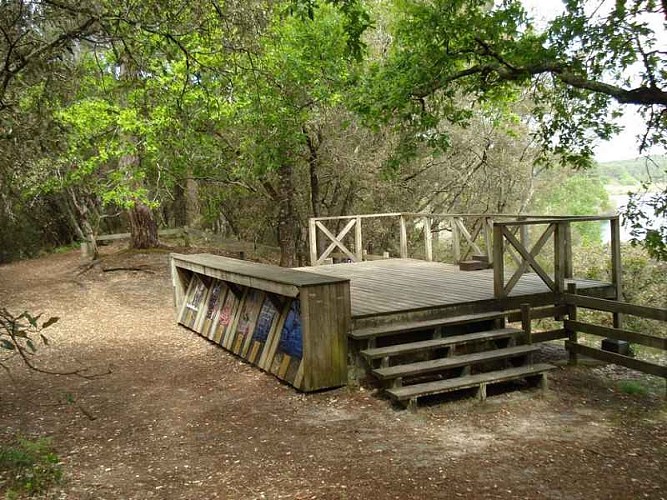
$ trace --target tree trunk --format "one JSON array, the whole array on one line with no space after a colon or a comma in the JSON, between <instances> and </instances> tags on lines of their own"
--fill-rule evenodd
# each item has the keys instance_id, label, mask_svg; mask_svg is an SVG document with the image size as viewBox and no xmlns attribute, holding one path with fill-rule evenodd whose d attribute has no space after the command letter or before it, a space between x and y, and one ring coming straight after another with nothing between
<instances>
[{"instance_id":1,"label":"tree trunk","mask_svg":"<svg viewBox=\"0 0 667 500\"><path fill-rule=\"evenodd\" d=\"M296 244L296 233L298 226L293 204L294 192L294 188L292 180L292 170L290 166L286 165L282 165L278 171L279 184L278 199L279 212L278 215L278 240L281 254L280 265L284 267L294 267L296 260L296 255L297 251Z\"/></svg>"},{"instance_id":2,"label":"tree trunk","mask_svg":"<svg viewBox=\"0 0 667 500\"><path fill-rule=\"evenodd\" d=\"M129 215L131 230L131 248L140 249L154 248L159 246L159 242L157 224L155 220L151 209L143 203L136 201L133 207L129 211Z\"/></svg>"},{"instance_id":3,"label":"tree trunk","mask_svg":"<svg viewBox=\"0 0 667 500\"><path fill-rule=\"evenodd\" d=\"M186 216L186 221L188 226L198 228L201 224L201 208L199 200L199 186L197 180L190 178L186 180L185 196Z\"/></svg>"},{"instance_id":4,"label":"tree trunk","mask_svg":"<svg viewBox=\"0 0 667 500\"><path fill-rule=\"evenodd\" d=\"M91 223L89 217L89 209L85 201L79 200L76 193L73 188L69 188L68 191L70 195L70 198L79 216L80 224L77 224L77 221L70 212L71 215L74 219L73 223L76 224L76 231L81 234L83 247L85 250L84 255L92 260L95 260L99 258L98 247L96 241L96 232Z\"/></svg>"}]
</instances>

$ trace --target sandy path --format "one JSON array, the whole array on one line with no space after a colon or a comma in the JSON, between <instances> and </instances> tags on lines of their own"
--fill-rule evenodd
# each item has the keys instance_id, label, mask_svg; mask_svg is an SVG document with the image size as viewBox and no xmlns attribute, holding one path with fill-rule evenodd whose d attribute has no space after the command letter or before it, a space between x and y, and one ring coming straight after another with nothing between
<instances>
[{"instance_id":1,"label":"sandy path","mask_svg":"<svg viewBox=\"0 0 667 500\"><path fill-rule=\"evenodd\" d=\"M39 365L53 368L88 367L94 372L112 371L98 380L41 375L13 365L13 382L0 385L0 438L6 438L18 431L30 435L51 435L64 464L67 480L56 498L185 498L534 498L662 498L667 496L667 419L664 401L654 396L633 397L611 390L598 369L564 369L554 374L548 395L526 392L496 396L484 404L465 400L420 410L416 415L397 410L369 391L334 390L312 395L301 394L174 323L166 253L134 254L108 249L102 266L139 266L153 272L103 272L96 267L78 277L79 258L76 252L0 266L0 303L15 311L26 308L63 318L49 331L53 344L39 353ZM92 421L78 407L96 418Z\"/></svg>"}]
</instances>

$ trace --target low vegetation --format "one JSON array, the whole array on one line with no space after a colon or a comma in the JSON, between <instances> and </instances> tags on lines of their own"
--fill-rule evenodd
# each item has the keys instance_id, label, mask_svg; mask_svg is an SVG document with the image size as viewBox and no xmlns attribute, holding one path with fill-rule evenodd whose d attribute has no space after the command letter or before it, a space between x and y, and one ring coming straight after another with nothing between
<instances>
[{"instance_id":1,"label":"low vegetation","mask_svg":"<svg viewBox=\"0 0 667 500\"><path fill-rule=\"evenodd\" d=\"M42 437L38 438L18 437L10 444L0 444L0 494L4 493L4 497L8 500L45 493L51 488L59 484L63 478L62 466L49 438Z\"/></svg>"}]
</instances>

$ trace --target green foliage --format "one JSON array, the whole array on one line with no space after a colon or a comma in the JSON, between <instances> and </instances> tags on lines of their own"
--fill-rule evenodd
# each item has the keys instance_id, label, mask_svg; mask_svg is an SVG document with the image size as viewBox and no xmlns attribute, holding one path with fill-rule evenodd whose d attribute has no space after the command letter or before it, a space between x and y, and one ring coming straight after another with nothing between
<instances>
[{"instance_id":1,"label":"green foliage","mask_svg":"<svg viewBox=\"0 0 667 500\"><path fill-rule=\"evenodd\" d=\"M667 308L667 263L658 261L652 258L644 248L625 244L622 247L622 267L623 299L627 302L655 307ZM608 282L611 280L609 273L609 248L602 245L589 245L585 247L573 250L574 265L575 275ZM631 330L667 337L667 323L625 315L624 320L624 326ZM611 324L611 319L602 312L595 319L603 324Z\"/></svg>"},{"instance_id":2,"label":"green foliage","mask_svg":"<svg viewBox=\"0 0 667 500\"><path fill-rule=\"evenodd\" d=\"M667 184L661 192L649 194L631 193L625 212L633 244L644 246L650 255L656 259L667 262ZM644 184L644 190L648 188L647 184Z\"/></svg>"},{"instance_id":3,"label":"green foliage","mask_svg":"<svg viewBox=\"0 0 667 500\"><path fill-rule=\"evenodd\" d=\"M39 344L48 345L49 340L42 332L57 322L59 317L51 317L40 324L41 315L34 316L26 311L18 315L14 315L4 308L0 308L0 354L5 352L6 356L0 357L0 367L6 368L5 362L12 357L17 356L30 367L33 366L29 358L36 353Z\"/></svg>"},{"instance_id":4,"label":"green foliage","mask_svg":"<svg viewBox=\"0 0 667 500\"><path fill-rule=\"evenodd\" d=\"M262 39L260 55L253 61L253 71L241 75L234 83L236 89L232 123L244 131L240 144L240 163L243 169L236 172L240 177L247 174L259 176L278 169L286 164L293 164L303 160L306 143L307 125L325 109L339 105L343 102L345 88L349 81L350 75L344 16L329 4L320 3L316 17L293 16L274 21L266 34Z\"/></svg>"},{"instance_id":5,"label":"green foliage","mask_svg":"<svg viewBox=\"0 0 667 500\"><path fill-rule=\"evenodd\" d=\"M27 495L31 496L42 493L46 493L50 488L60 483L63 475L59 459L54 450L50 438L31 439L20 437L14 443L6 445L0 445L0 491L4 490L5 498L10 499Z\"/></svg>"},{"instance_id":6,"label":"green foliage","mask_svg":"<svg viewBox=\"0 0 667 500\"><path fill-rule=\"evenodd\" d=\"M607 12L598 11L594 2L566 1L563 13L542 29L528 16L519 0L490 3L485 0L437 0L430 2L415 0L395 0L391 30L392 40L384 60L371 65L364 79L363 92L359 100L359 109L371 118L396 119L425 131L433 131L440 119L465 124L471 113L456 103L461 94L483 103L513 101L525 91L532 93L532 116L537 119L540 126L538 135L544 148L557 153L565 164L581 167L590 165L592 156L591 146L596 137L609 138L619 130L612 120L618 115L616 104L637 103L647 115L648 132L640 147L665 143L665 122L657 116L665 102L664 54L657 51L658 41L650 21L661 22L661 8L652 2L619 2ZM639 82L637 88L631 88L630 80Z\"/></svg>"},{"instance_id":7,"label":"green foliage","mask_svg":"<svg viewBox=\"0 0 667 500\"><path fill-rule=\"evenodd\" d=\"M640 382L632 380L623 380L618 383L618 387L620 391L626 394L633 395L641 396L645 396L649 393L649 389L644 385Z\"/></svg>"},{"instance_id":8,"label":"green foliage","mask_svg":"<svg viewBox=\"0 0 667 500\"><path fill-rule=\"evenodd\" d=\"M667 156L652 156L637 159L607 162L599 163L594 166L592 172L598 175L607 183L612 183L635 188L639 187L644 183L662 183L667 182Z\"/></svg>"},{"instance_id":9,"label":"green foliage","mask_svg":"<svg viewBox=\"0 0 667 500\"><path fill-rule=\"evenodd\" d=\"M584 173L559 173L555 175L546 175L542 187L536 196L531 207L531 212L548 215L596 215L611 211L610 203L608 194L601 180ZM588 223L577 223L572 226L574 234L579 236L582 244L595 244L601 242L602 229L600 223L592 222Z\"/></svg>"}]
</instances>

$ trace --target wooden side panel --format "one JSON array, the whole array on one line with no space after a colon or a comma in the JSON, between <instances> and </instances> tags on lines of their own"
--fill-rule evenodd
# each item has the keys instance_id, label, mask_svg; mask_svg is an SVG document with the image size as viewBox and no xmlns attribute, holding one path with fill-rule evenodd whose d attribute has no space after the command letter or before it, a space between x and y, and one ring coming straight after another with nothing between
<instances>
[{"instance_id":1,"label":"wooden side panel","mask_svg":"<svg viewBox=\"0 0 667 500\"><path fill-rule=\"evenodd\" d=\"M264 290L229 282L188 270L188 284L182 284L182 304L178 312L179 322L264 370L302 390L309 391L344 385L347 381L347 334L350 324L350 306L349 283L341 281L302 287L297 297L284 296ZM178 266L173 266L172 271L178 273Z\"/></svg>"},{"instance_id":2,"label":"wooden side panel","mask_svg":"<svg viewBox=\"0 0 667 500\"><path fill-rule=\"evenodd\" d=\"M199 313L201 309L205 306L205 296L207 292L207 288L205 283L203 277L197 274L193 274L184 302L178 322L191 329L193 329Z\"/></svg>"},{"instance_id":3,"label":"wooden side panel","mask_svg":"<svg viewBox=\"0 0 667 500\"><path fill-rule=\"evenodd\" d=\"M301 295L302 321L303 319L304 361L303 378L298 388L307 391L343 385L347 383L347 335L350 323L349 283L338 283L310 287L303 289Z\"/></svg>"},{"instance_id":4,"label":"wooden side panel","mask_svg":"<svg viewBox=\"0 0 667 500\"><path fill-rule=\"evenodd\" d=\"M250 337L255 327L264 298L264 292L256 289L248 289L245 299L238 318L237 325L232 338L229 340L230 350L236 354L244 356L244 349L246 342Z\"/></svg>"},{"instance_id":5,"label":"wooden side panel","mask_svg":"<svg viewBox=\"0 0 667 500\"><path fill-rule=\"evenodd\" d=\"M171 258L170 263L172 282L174 293L174 305L179 319L180 317L180 313L183 306L185 297L190 283L192 274L190 271L177 267L173 258Z\"/></svg>"},{"instance_id":6,"label":"wooden side panel","mask_svg":"<svg viewBox=\"0 0 667 500\"><path fill-rule=\"evenodd\" d=\"M219 310L218 314L212 334L212 340L216 343L221 344L228 329L229 329L234 317L236 313L236 309L239 304L239 300L234 292L227 286L227 292Z\"/></svg>"},{"instance_id":7,"label":"wooden side panel","mask_svg":"<svg viewBox=\"0 0 667 500\"><path fill-rule=\"evenodd\" d=\"M261 357L271 335L273 333L280 318L280 312L271 297L267 296L263 303L248 346L244 357L253 364L259 364Z\"/></svg>"},{"instance_id":8,"label":"wooden side panel","mask_svg":"<svg viewBox=\"0 0 667 500\"><path fill-rule=\"evenodd\" d=\"M220 309L226 297L227 288L223 281L214 280L210 287L206 311L201 331L201 334L211 340L212 338L219 314Z\"/></svg>"},{"instance_id":9,"label":"wooden side panel","mask_svg":"<svg viewBox=\"0 0 667 500\"><path fill-rule=\"evenodd\" d=\"M220 344L225 348L231 351L241 313L245 305L245 302L248 295L249 289L246 288L241 292L240 297L232 290L232 294L236 296L237 301L234 301L234 306L230 320Z\"/></svg>"}]
</instances>

